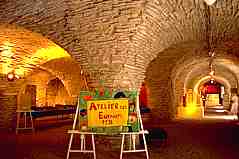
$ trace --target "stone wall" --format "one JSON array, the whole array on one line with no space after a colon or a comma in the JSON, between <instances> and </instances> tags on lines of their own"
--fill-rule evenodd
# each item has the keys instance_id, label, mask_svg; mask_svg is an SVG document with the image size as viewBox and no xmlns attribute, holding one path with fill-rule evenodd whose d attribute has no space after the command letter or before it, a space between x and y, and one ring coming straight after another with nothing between
<instances>
[{"instance_id":1,"label":"stone wall","mask_svg":"<svg viewBox=\"0 0 239 159\"><path fill-rule=\"evenodd\" d=\"M24 94L24 90L27 84L28 85L36 85L37 88L36 93L36 105L39 106L45 106L49 105L49 104L53 106L56 104L75 104L76 102L76 98L79 94L79 91L86 88L87 86L87 81L83 81L85 80L85 78L83 74L81 74L81 70L79 66L74 60L70 59L66 59L62 58L64 59L59 59L50 61L42 65L40 69L35 69L26 79L24 83L25 84L21 86L21 91L20 95ZM61 82L61 84L57 83L51 83L51 81L57 79ZM48 97L52 97L51 99ZM58 96L60 95L61 97ZM55 99L57 98L58 100Z\"/></svg>"},{"instance_id":2,"label":"stone wall","mask_svg":"<svg viewBox=\"0 0 239 159\"><path fill-rule=\"evenodd\" d=\"M52 80L47 84L46 91L46 102L45 106L55 106L56 104L67 105L71 105L76 102L74 101L73 100L73 99L67 91L65 87L61 81L57 78Z\"/></svg>"},{"instance_id":3,"label":"stone wall","mask_svg":"<svg viewBox=\"0 0 239 159\"><path fill-rule=\"evenodd\" d=\"M2 76L2 78L0 81L0 130L13 130L16 126L16 118L17 100L17 95L16 93L19 88L16 86L22 81L16 82L12 81L10 82L4 77L6 76Z\"/></svg>"},{"instance_id":4,"label":"stone wall","mask_svg":"<svg viewBox=\"0 0 239 159\"><path fill-rule=\"evenodd\" d=\"M178 106L182 106L182 98L185 94L188 88L193 90L196 86L196 84L201 84L207 80L199 82L209 74L209 61L208 52L203 45L199 42L191 41L189 42L183 43L170 48L164 51L159 53L159 56L152 61L147 69L146 76L146 82L149 88L149 104L155 113L157 117L162 118L172 118L176 116ZM230 58L227 54L227 49L221 46L215 50L216 56L214 63L215 73L215 79L226 87L225 101L224 103L227 108L229 105L230 87L237 87L238 81L238 74L237 70L232 70L232 66L230 66L230 63L236 63L236 57ZM226 81L226 83L219 79L223 77Z\"/></svg>"},{"instance_id":5,"label":"stone wall","mask_svg":"<svg viewBox=\"0 0 239 159\"><path fill-rule=\"evenodd\" d=\"M65 92L67 92L68 98L60 103L56 101L54 104L76 104L76 100L80 90L86 88L87 80L84 84L84 78L81 74L81 70L79 66L71 60L60 59L58 62L52 61L46 64L40 68L35 68L28 76L24 78L16 79L13 81L8 81L5 75L1 75L0 86L1 107L0 110L0 128L15 128L15 118L16 108L20 109L21 107L26 105L25 100L26 94L26 89L27 85L32 85L36 86L36 106L44 106L48 103L47 98L47 84L53 79L58 77L61 78L64 84ZM59 100L59 94L53 97L54 98L58 97ZM27 105L30 109L31 106L32 105Z\"/></svg>"},{"instance_id":6,"label":"stone wall","mask_svg":"<svg viewBox=\"0 0 239 159\"><path fill-rule=\"evenodd\" d=\"M2 129L6 129L11 130L15 128L16 126L16 110L17 100L17 96L13 94L9 94L7 95L1 95L0 100L0 130Z\"/></svg>"},{"instance_id":7,"label":"stone wall","mask_svg":"<svg viewBox=\"0 0 239 159\"><path fill-rule=\"evenodd\" d=\"M30 38L30 31L38 33L58 44L70 53L79 64L88 78L88 83L90 87L96 87L99 80L104 80L106 86L113 87L139 88L142 82L146 77L146 82L149 87L149 105L159 114L160 118L171 118L175 112L174 108L180 98L177 94L182 94L185 80L178 76L186 77L189 70L184 66L191 66L184 63L186 59L193 60L199 60L196 58L206 57L208 52L205 52L205 43L214 46L221 47L221 43L227 41L238 41L239 22L238 13L238 0L224 1L217 1L214 5L209 7L201 0L166 1L154 0L45 0L23 0L19 1L0 1L0 9L3 14L0 15L0 22L6 23L23 27L29 31L18 32L19 38L11 40L17 42L22 42L20 47L16 47L17 53L16 64L19 68L22 64L20 61L26 57L32 57L38 48L45 48L49 41L36 38ZM76 72L75 74L69 74L59 70L55 71L56 67L51 65L49 67L45 66L41 69L46 69L57 77L62 80L68 91L72 96L76 96L81 87L75 87L78 83L77 79L82 80L79 73L76 69L69 69ZM229 56L238 57L238 52L230 48L238 47L236 43L228 43L227 49L220 51L227 54L222 58ZM234 58L230 63L225 62L224 67L226 64L238 79L239 71L237 62L238 58ZM38 59L37 63L32 64L33 60L27 60L26 68L32 69L48 61L42 61ZM14 37L15 33L10 29L2 30L0 36L5 41L4 37ZM187 41L191 42L184 46L179 46ZM191 45L197 40L197 46ZM185 75L179 73L185 71ZM40 91L44 92L43 86ZM39 98L40 101L44 100Z\"/></svg>"}]
</instances>

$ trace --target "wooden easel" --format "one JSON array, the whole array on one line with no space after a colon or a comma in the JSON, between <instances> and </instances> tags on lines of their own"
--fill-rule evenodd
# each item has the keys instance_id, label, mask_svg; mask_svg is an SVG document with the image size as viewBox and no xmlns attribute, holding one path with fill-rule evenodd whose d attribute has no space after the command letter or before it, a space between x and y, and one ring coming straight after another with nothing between
<instances>
[{"instance_id":1,"label":"wooden easel","mask_svg":"<svg viewBox=\"0 0 239 159\"><path fill-rule=\"evenodd\" d=\"M31 94L33 89L30 85L26 85L28 86L25 89L24 94L22 94L21 99L23 103L21 104L19 108L17 108L16 113L17 117L16 130L16 135L18 132L18 130L24 130L28 129L34 131L33 120L31 107L32 103L32 98ZM21 119L21 117L23 117L23 121L22 124L20 123Z\"/></svg>"},{"instance_id":2,"label":"wooden easel","mask_svg":"<svg viewBox=\"0 0 239 159\"><path fill-rule=\"evenodd\" d=\"M121 150L120 155L120 159L122 159L123 155L123 153L140 152L145 152L146 154L146 158L149 159L149 156L147 146L145 135L149 133L147 130L144 130L141 116L139 104L139 95L137 95L136 106L136 110L137 114L140 124L140 131L138 132L131 132L119 133L122 135ZM142 135L143 139L144 147L144 149L136 149L136 136L138 135ZM129 135L129 149L127 150L124 149L125 136L128 135Z\"/></svg>"},{"instance_id":3,"label":"wooden easel","mask_svg":"<svg viewBox=\"0 0 239 159\"><path fill-rule=\"evenodd\" d=\"M16 135L18 132L18 130L30 130L34 131L33 121L32 114L32 110L18 110L16 111L17 115L17 120L16 131ZM24 126L21 127L20 124L21 114L23 113L24 120L22 121L24 121L23 124ZM27 120L27 115L29 115L30 119L30 120L31 121ZM30 124L31 126L28 125Z\"/></svg>"},{"instance_id":4,"label":"wooden easel","mask_svg":"<svg viewBox=\"0 0 239 159\"><path fill-rule=\"evenodd\" d=\"M77 122L77 120L79 124L77 125L80 125L80 116L79 118L80 110L80 103L78 99L78 103L75 116L73 125L72 130L69 130L68 133L70 134L70 138L68 148L67 155L66 159L70 159L69 158L71 152L88 153L93 153L93 155L94 159L96 159L96 155L95 144L94 136L95 134L100 135L107 135L107 133L106 133L86 132L79 129L76 129ZM139 105L139 95L137 94L136 102L136 106L137 120L139 120L140 126L139 131L135 132L121 132L118 134L122 135L121 146L120 159L124 158L123 157L123 153L140 152L145 152L146 154L146 158L149 159L149 157L146 140L145 138L145 134L148 134L148 131L144 130L143 127L142 119L141 117ZM73 140L75 134L79 134L80 136L80 149L71 149ZM144 149L136 149L136 136L138 135L142 135L143 137ZM85 139L87 135L92 137L91 138L92 149L86 149L86 146ZM124 148L125 138L126 135L129 135L130 140L129 143L129 149L125 150Z\"/></svg>"},{"instance_id":5,"label":"wooden easel","mask_svg":"<svg viewBox=\"0 0 239 159\"><path fill-rule=\"evenodd\" d=\"M77 130L76 131L76 127L77 119L80 124L80 118L78 117L80 112L79 113L80 108L80 104L79 101L77 107L76 111L76 115L75 116L73 125L72 130L69 130L68 132L70 135L70 139L67 153L67 157L65 158L69 159L69 156L71 152L76 152L89 153L93 153L94 159L96 159L95 143L94 136L97 133L89 132L83 132L79 130L81 129ZM71 149L73 140L74 134L80 134L80 138L81 142L80 141L81 146L80 144L80 149ZM92 150L87 150L85 145L86 143L85 144L85 139L87 135L90 135L91 136Z\"/></svg>"}]
</instances>

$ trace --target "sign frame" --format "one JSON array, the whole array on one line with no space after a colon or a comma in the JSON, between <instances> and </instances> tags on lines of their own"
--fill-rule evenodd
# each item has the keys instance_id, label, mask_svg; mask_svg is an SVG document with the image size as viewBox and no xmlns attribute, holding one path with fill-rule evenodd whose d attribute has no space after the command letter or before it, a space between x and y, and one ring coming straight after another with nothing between
<instances>
[{"instance_id":1,"label":"sign frame","mask_svg":"<svg viewBox=\"0 0 239 159\"><path fill-rule=\"evenodd\" d=\"M113 127L128 126L129 103L128 99L126 98L122 98L120 99L102 99L88 100L87 103L87 110L88 126L89 128L106 127Z\"/></svg>"}]
</instances>

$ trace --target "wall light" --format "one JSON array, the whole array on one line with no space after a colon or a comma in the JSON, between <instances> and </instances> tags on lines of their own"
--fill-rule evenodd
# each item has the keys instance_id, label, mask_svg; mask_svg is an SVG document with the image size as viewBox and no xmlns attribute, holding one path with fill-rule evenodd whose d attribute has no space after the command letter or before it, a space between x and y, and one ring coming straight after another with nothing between
<instances>
[{"instance_id":1,"label":"wall light","mask_svg":"<svg viewBox=\"0 0 239 159\"><path fill-rule=\"evenodd\" d=\"M10 81L14 81L15 75L15 74L11 72L7 74L7 80Z\"/></svg>"},{"instance_id":2,"label":"wall light","mask_svg":"<svg viewBox=\"0 0 239 159\"><path fill-rule=\"evenodd\" d=\"M16 72L9 72L7 75L7 80L9 81L13 81L20 78L17 74L14 73Z\"/></svg>"}]
</instances>

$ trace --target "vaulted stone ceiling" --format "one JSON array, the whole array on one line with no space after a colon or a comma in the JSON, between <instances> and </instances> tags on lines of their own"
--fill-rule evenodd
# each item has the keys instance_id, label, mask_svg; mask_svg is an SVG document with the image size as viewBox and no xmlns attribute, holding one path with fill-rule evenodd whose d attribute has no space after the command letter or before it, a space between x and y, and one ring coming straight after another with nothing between
<instances>
[{"instance_id":1,"label":"vaulted stone ceiling","mask_svg":"<svg viewBox=\"0 0 239 159\"><path fill-rule=\"evenodd\" d=\"M201 0L124 0L52 0L41 0L37 1L29 0L21 0L19 1L9 0L0 2L0 8L3 14L0 15L1 22L15 24L42 34L60 45L76 58L85 69L89 71L100 71L107 76L107 72L115 74L118 72L129 73L129 78L134 79L137 71L137 79L144 79L144 72L149 62L152 60L165 49L173 45L188 41L194 41L211 42L214 46L218 42L226 41L238 38L238 14L238 0L233 0L227 1L219 0L212 6L208 6ZM177 58L182 56L179 52L173 56ZM112 72L111 69L118 70ZM116 75L114 78L121 77Z\"/></svg>"},{"instance_id":2,"label":"vaulted stone ceiling","mask_svg":"<svg viewBox=\"0 0 239 159\"><path fill-rule=\"evenodd\" d=\"M40 35L24 29L9 25L1 25L0 28L1 32L0 33L0 40L1 62L1 74L7 74L14 71L17 75L23 77L27 75L33 69L45 63L54 59L62 58L67 57L71 57L65 50L58 46L56 44Z\"/></svg>"},{"instance_id":3,"label":"vaulted stone ceiling","mask_svg":"<svg viewBox=\"0 0 239 159\"><path fill-rule=\"evenodd\" d=\"M37 0L4 0L0 2L0 9L3 14L0 15L0 22L17 25L29 30L39 33L48 38L68 51L80 64L85 71L90 73L92 81L100 79L104 79L107 85L114 85L115 81L124 79L134 81L133 87L137 87L146 75L150 81L151 87L155 95L152 105L157 105L157 96L166 92L166 98L162 97L162 105L167 104L171 93L167 91L169 79L176 79L177 72L188 66L185 61L204 59L208 59L208 48L215 48L216 52L216 58L225 59L223 66L230 64L228 66L235 76L238 76L238 59L239 55L238 51L239 27L239 4L238 0L218 0L211 6L207 6L203 0ZM158 82L166 88L161 88L159 92L154 92L158 86ZM204 60L203 63L207 64L209 60ZM198 64L200 60L192 64Z\"/></svg>"}]
</instances>

